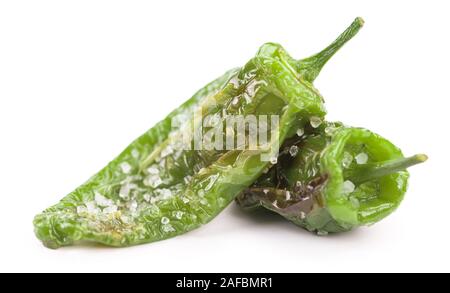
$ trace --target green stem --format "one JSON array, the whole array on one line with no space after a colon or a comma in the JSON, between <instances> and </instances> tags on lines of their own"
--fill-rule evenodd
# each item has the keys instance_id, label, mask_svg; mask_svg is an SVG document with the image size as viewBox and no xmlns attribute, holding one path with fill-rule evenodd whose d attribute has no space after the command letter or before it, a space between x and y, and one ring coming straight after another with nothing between
<instances>
[{"instance_id":1,"label":"green stem","mask_svg":"<svg viewBox=\"0 0 450 293\"><path fill-rule=\"evenodd\" d=\"M308 58L298 61L297 67L298 66L297 70L304 79L310 82L314 81L320 72L323 67L327 62L340 48L357 34L364 24L364 20L358 16L349 27L332 43L322 51Z\"/></svg>"},{"instance_id":2,"label":"green stem","mask_svg":"<svg viewBox=\"0 0 450 293\"><path fill-rule=\"evenodd\" d=\"M424 162L429 158L424 154L419 154L411 157L388 161L372 164L362 165L348 170L344 173L344 177L352 182L357 185L391 174L407 169L407 168Z\"/></svg>"}]
</instances>

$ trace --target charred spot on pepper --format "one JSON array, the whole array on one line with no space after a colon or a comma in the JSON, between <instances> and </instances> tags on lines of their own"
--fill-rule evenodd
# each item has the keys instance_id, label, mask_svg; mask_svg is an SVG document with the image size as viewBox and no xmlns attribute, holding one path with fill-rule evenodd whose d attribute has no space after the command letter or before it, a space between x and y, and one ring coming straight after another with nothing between
<instances>
[{"instance_id":1,"label":"charred spot on pepper","mask_svg":"<svg viewBox=\"0 0 450 293\"><path fill-rule=\"evenodd\" d=\"M275 188L250 188L245 190L238 198L237 202L243 207L251 201L253 206L257 202L264 206L270 206L283 212L290 214L296 211L300 211L307 214L312 210L315 205L323 206L323 201L321 197L321 192L328 179L328 174L324 174L318 177L317 177L305 184L297 184L292 190Z\"/></svg>"}]
</instances>

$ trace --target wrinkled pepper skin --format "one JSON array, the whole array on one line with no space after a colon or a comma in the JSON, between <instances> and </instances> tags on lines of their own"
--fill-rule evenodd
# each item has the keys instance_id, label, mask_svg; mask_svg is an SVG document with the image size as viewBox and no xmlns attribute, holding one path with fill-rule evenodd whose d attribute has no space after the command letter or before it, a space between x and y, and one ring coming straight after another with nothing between
<instances>
[{"instance_id":1,"label":"wrinkled pepper skin","mask_svg":"<svg viewBox=\"0 0 450 293\"><path fill-rule=\"evenodd\" d=\"M323 234L348 231L359 226L374 224L391 214L400 204L407 189L409 174L405 168L426 161L426 156L418 155L411 158L404 158L400 149L386 139L366 129L343 126L341 123L326 123L315 129L309 127L301 138L294 138L287 141L280 155L279 163L263 176L250 188L238 196L237 203L244 208L251 209L262 207L279 214L301 227L319 234Z\"/></svg>"},{"instance_id":2,"label":"wrinkled pepper skin","mask_svg":"<svg viewBox=\"0 0 450 293\"><path fill-rule=\"evenodd\" d=\"M281 118L277 136L268 133L272 138L269 146L280 146L293 129L305 124L313 117L323 119L325 112L322 97L311 84L301 79L295 69L278 53L285 51L278 45L269 43L262 46L257 55L242 68L217 80L156 126L135 141L105 168L59 202L34 218L35 234L47 247L54 248L73 244L80 241L90 241L118 247L141 244L168 238L190 231L210 221L241 192L255 181L267 167L269 163L260 159L264 151L244 150L240 151L184 150L178 144L187 132L193 132L199 127L191 112L200 113L204 116L225 113L229 115L276 115ZM184 128L174 131L169 131L170 123L177 116ZM191 108L198 101L200 106ZM191 139L191 146L196 143Z\"/></svg>"},{"instance_id":3,"label":"wrinkled pepper skin","mask_svg":"<svg viewBox=\"0 0 450 293\"><path fill-rule=\"evenodd\" d=\"M227 72L204 87L196 93L188 100L149 130L129 145L121 154L95 175L82 185L61 200L58 204L46 209L43 213L36 216L33 222L36 236L42 241L44 245L50 248L57 248L61 246L70 245L75 241L86 238L92 238L94 242L97 237L102 242L106 244L113 241L109 239L109 235L98 236L93 232L88 232L89 228L82 225L84 225L77 215L76 210L79 205L85 202L94 202L93 190L103 185L106 187L114 187L120 183L124 179L117 170L120 162L134 161L136 165L142 157L148 150L156 147L166 140L172 130L172 122L174 118L180 123L184 123L191 118L194 110L202 100L221 89L239 69L232 69ZM113 195L110 200L114 200Z\"/></svg>"}]
</instances>

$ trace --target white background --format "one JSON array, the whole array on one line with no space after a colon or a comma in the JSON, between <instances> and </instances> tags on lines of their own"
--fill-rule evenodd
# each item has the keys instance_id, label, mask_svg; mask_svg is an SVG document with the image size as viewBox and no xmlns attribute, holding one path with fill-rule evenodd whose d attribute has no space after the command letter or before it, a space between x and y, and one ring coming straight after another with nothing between
<instances>
[{"instance_id":1,"label":"white background","mask_svg":"<svg viewBox=\"0 0 450 293\"><path fill-rule=\"evenodd\" d=\"M7 272L367 272L427 272L450 271L450 253L449 95L450 9L446 1L234 1L2 1L0 7L0 271ZM356 16L364 17L366 24L359 34L330 61L315 83L327 101L328 120L341 120L350 125L366 127L380 133L402 147L406 155L424 152L431 157L426 164L411 169L410 190L398 211L375 226L329 237L314 236L275 216L250 216L240 211L234 204L208 225L185 235L161 242L124 249L74 247L52 250L43 247L33 234L32 220L35 214L55 203L105 165L129 143L189 97L198 89L231 67L243 65L265 41L280 42L295 58L305 57L323 48L351 23Z\"/></svg>"}]
</instances>

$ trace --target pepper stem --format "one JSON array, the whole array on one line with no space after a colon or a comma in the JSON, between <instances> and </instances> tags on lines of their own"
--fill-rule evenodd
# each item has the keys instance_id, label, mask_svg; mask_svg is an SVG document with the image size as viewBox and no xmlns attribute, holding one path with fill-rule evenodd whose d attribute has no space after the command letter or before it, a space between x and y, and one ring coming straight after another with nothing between
<instances>
[{"instance_id":1,"label":"pepper stem","mask_svg":"<svg viewBox=\"0 0 450 293\"><path fill-rule=\"evenodd\" d=\"M358 16L349 27L332 43L322 51L308 58L298 61L297 69L301 76L306 80L310 82L314 81L320 72L323 67L327 62L340 48L357 34L364 24L364 20Z\"/></svg>"},{"instance_id":2,"label":"pepper stem","mask_svg":"<svg viewBox=\"0 0 450 293\"><path fill-rule=\"evenodd\" d=\"M429 158L424 154L418 154L411 157L381 162L373 164L369 164L363 165L350 169L344 173L344 177L352 182L357 185L391 174L407 169L407 168L424 162Z\"/></svg>"}]
</instances>

